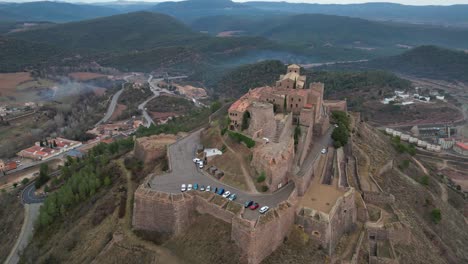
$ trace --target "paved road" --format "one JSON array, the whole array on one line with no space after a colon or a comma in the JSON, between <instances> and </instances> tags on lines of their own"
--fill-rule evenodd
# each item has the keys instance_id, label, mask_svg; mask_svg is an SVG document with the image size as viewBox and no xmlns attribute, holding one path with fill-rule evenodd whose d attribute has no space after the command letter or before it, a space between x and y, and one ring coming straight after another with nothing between
<instances>
[{"instance_id":1,"label":"paved road","mask_svg":"<svg viewBox=\"0 0 468 264\"><path fill-rule=\"evenodd\" d=\"M253 200L259 203L261 206L266 205L270 207L274 207L279 203L287 199L294 188L294 184L290 183L274 193L268 194L251 194L222 183L199 169L195 165L192 160L195 154L196 147L199 143L201 129L173 144L168 149L168 153L170 161L170 165L172 169L170 173L153 177L150 182L151 188L161 191L172 193L179 193L182 184L196 183L207 186L222 188L238 195L236 202L243 203L249 200ZM311 158L306 161L314 160L320 153L320 151L323 147L321 139L312 150L319 153L310 152ZM253 219L258 216L258 212L247 210L245 217ZM331 132L329 131L323 140L326 143L330 142L329 135Z\"/></svg>"},{"instance_id":2,"label":"paved road","mask_svg":"<svg viewBox=\"0 0 468 264\"><path fill-rule=\"evenodd\" d=\"M164 78L153 79L153 75L150 75L147 81L150 86L150 90L152 91L154 95L149 98L139 105L138 108L142 113L143 116L146 121L145 127L149 127L151 124L155 125L154 121L148 113L145 106L150 101L159 96L160 96L161 91L162 92L170 94L174 94L173 92L163 88L158 87L158 86L153 84L152 81L156 81L156 83L164 80ZM167 79L171 80L187 78L187 76L176 76L172 77L168 77Z\"/></svg>"},{"instance_id":3,"label":"paved road","mask_svg":"<svg viewBox=\"0 0 468 264\"><path fill-rule=\"evenodd\" d=\"M39 210L41 205L42 204L38 203L33 204L25 204L25 216L21 231L19 236L10 254L4 264L15 264L19 262L19 253L27 246L29 242L32 238L34 231L34 225L39 215Z\"/></svg>"},{"instance_id":4,"label":"paved road","mask_svg":"<svg viewBox=\"0 0 468 264\"><path fill-rule=\"evenodd\" d=\"M331 146L332 142L331 135L333 131L334 127L332 125L322 138L313 137L313 143L314 143L312 147L299 170L297 173L299 176L303 176L306 172L310 171L312 166L315 162L315 160L321 155L321 150L330 146Z\"/></svg>"},{"instance_id":5,"label":"paved road","mask_svg":"<svg viewBox=\"0 0 468 264\"><path fill-rule=\"evenodd\" d=\"M108 107L107 111L104 116L95 126L97 126L103 123L105 123L110 119L116 108L118 100L120 96L123 92L124 90L125 84L129 82L128 79L133 75L126 75L128 76L124 76L123 78L125 81L122 85L121 89L116 93L114 94Z\"/></svg>"},{"instance_id":6,"label":"paved road","mask_svg":"<svg viewBox=\"0 0 468 264\"><path fill-rule=\"evenodd\" d=\"M45 200L45 196L37 196L35 193L36 190L34 182L30 184L22 191L21 198L24 204L32 204L41 203Z\"/></svg>"},{"instance_id":7,"label":"paved road","mask_svg":"<svg viewBox=\"0 0 468 264\"><path fill-rule=\"evenodd\" d=\"M18 166L17 169L11 170L6 172L7 175L9 175L26 169L37 166L43 163L47 163L51 162L55 160L62 160L66 152L52 158L44 160L38 161L34 161L25 165L22 165L24 164ZM0 176L2 176L1 173Z\"/></svg>"}]
</instances>

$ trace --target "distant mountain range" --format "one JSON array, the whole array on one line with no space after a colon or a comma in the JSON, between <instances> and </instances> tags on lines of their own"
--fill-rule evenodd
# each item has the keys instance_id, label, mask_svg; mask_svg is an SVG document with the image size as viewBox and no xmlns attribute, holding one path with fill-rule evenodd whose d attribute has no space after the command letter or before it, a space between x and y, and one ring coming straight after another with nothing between
<instances>
[{"instance_id":1,"label":"distant mountain range","mask_svg":"<svg viewBox=\"0 0 468 264\"><path fill-rule=\"evenodd\" d=\"M17 3L0 3L0 21L39 21L60 22L64 22L82 20L112 15L120 13L118 10L103 6L98 6L82 4L75 4L60 2L55 2L41 1L39 2Z\"/></svg>"},{"instance_id":2,"label":"distant mountain range","mask_svg":"<svg viewBox=\"0 0 468 264\"><path fill-rule=\"evenodd\" d=\"M408 75L413 75L418 77L451 81L460 81L468 83L468 52L447 49L435 46L425 45L410 50L398 55L374 59L366 62L345 64L339 64L323 67L321 68L337 70L366 70L375 69L391 71Z\"/></svg>"},{"instance_id":3,"label":"distant mountain range","mask_svg":"<svg viewBox=\"0 0 468 264\"><path fill-rule=\"evenodd\" d=\"M301 14L286 16L272 16L267 18L242 16L220 16L206 17L195 20L192 24L193 29L199 31L205 31L215 35L224 32L234 32L239 35L261 36L291 47L295 46L298 50L314 52L322 48L343 48L366 51L370 54L391 54L387 52L401 52L401 49L430 44L455 48L468 49L468 29L451 28L436 26L417 25L371 21L357 18L317 14Z\"/></svg>"},{"instance_id":4,"label":"distant mountain range","mask_svg":"<svg viewBox=\"0 0 468 264\"><path fill-rule=\"evenodd\" d=\"M188 23L202 17L223 15L234 16L267 17L272 16L310 13L346 16L381 21L392 21L410 23L468 27L468 5L436 6L412 6L388 3L347 4L348 5L291 3L283 2L251 2L237 3L230 0L187 0L189 1L170 2L170 1L158 3L149 2L114 1L85 4L79 3L49 2L45 1L41 2L13 3L0 2L0 21L39 21L64 22L81 20L137 11L150 11L168 14Z\"/></svg>"},{"instance_id":5,"label":"distant mountain range","mask_svg":"<svg viewBox=\"0 0 468 264\"><path fill-rule=\"evenodd\" d=\"M353 4L314 4L298 3L276 2L257 2L256 1L243 3L246 5L258 9L266 11L297 13L315 13L355 17L373 20L386 21L394 21L426 24L445 25L452 25L468 27L468 5L437 6L433 5L423 6L414 6L389 3L375 3Z\"/></svg>"}]
</instances>

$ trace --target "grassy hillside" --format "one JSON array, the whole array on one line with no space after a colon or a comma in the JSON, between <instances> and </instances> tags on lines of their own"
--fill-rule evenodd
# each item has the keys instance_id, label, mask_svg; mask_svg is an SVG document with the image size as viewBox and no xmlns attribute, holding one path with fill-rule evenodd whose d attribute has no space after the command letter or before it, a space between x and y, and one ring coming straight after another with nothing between
<instances>
[{"instance_id":1,"label":"grassy hillside","mask_svg":"<svg viewBox=\"0 0 468 264\"><path fill-rule=\"evenodd\" d=\"M453 81L455 80L468 82L468 53L460 51L451 50L433 46L422 46L404 53L400 55L387 58L379 59L363 64L372 67L385 69L418 76L422 77Z\"/></svg>"},{"instance_id":2,"label":"grassy hillside","mask_svg":"<svg viewBox=\"0 0 468 264\"><path fill-rule=\"evenodd\" d=\"M133 52L106 57L100 60L99 63L104 66L109 66L117 68L123 71L149 71L157 69L165 69L173 71L189 71L195 67L200 66L206 58L194 49L180 46L175 46L171 47L165 47L152 49L139 52Z\"/></svg>"},{"instance_id":3,"label":"grassy hillside","mask_svg":"<svg viewBox=\"0 0 468 264\"><path fill-rule=\"evenodd\" d=\"M98 61L104 65L118 68L122 70L139 71L151 71L157 69L181 69L190 71L201 65L223 63L228 59L244 56L249 52L260 50L274 49L279 50L284 48L265 38L248 36L232 38L222 38L194 32L188 27L177 20L167 15L146 12L131 13L84 21L53 25L33 30L8 34L8 37L20 39L30 45L37 45L41 43L61 48L66 56L85 61ZM19 60L22 65L38 59L34 55L26 60ZM67 60L64 64L71 62Z\"/></svg>"},{"instance_id":4,"label":"grassy hillside","mask_svg":"<svg viewBox=\"0 0 468 264\"><path fill-rule=\"evenodd\" d=\"M6 3L0 4L0 20L29 21L40 21L63 22L73 21L113 15L120 12L111 8L100 6L95 6L83 4L74 4L61 2L39 1L38 2L16 3Z\"/></svg>"},{"instance_id":5,"label":"grassy hillside","mask_svg":"<svg viewBox=\"0 0 468 264\"><path fill-rule=\"evenodd\" d=\"M271 85L278 79L280 74L283 74L286 70L286 66L279 61L264 61L257 63L240 66L225 73L214 85L215 92L228 96L237 97L245 93L250 89L267 85Z\"/></svg>"},{"instance_id":6,"label":"grassy hillside","mask_svg":"<svg viewBox=\"0 0 468 264\"><path fill-rule=\"evenodd\" d=\"M22 71L28 67L35 67L43 64L47 62L50 63L57 60L61 52L58 48L46 44L42 44L3 37L0 36L0 72L9 72Z\"/></svg>"},{"instance_id":7,"label":"grassy hillside","mask_svg":"<svg viewBox=\"0 0 468 264\"><path fill-rule=\"evenodd\" d=\"M231 31L236 30L245 35L259 35L289 45L298 47L304 50L316 50L323 47L346 47L369 51L369 53L380 53L382 48L396 50L398 44L411 46L416 45L431 44L462 48L468 48L468 30L418 25L376 22L355 18L316 14L302 14L290 16L276 16L265 18L256 18L237 16L220 16L200 18L191 24L194 29L200 31L207 31L214 34L224 31Z\"/></svg>"},{"instance_id":8,"label":"grassy hillside","mask_svg":"<svg viewBox=\"0 0 468 264\"><path fill-rule=\"evenodd\" d=\"M70 50L103 51L117 51L149 48L173 45L188 42L203 36L193 32L187 27L177 20L166 15L146 12L136 12L127 14L57 25L49 28L11 34L14 37L27 40L47 43L63 47Z\"/></svg>"}]
</instances>

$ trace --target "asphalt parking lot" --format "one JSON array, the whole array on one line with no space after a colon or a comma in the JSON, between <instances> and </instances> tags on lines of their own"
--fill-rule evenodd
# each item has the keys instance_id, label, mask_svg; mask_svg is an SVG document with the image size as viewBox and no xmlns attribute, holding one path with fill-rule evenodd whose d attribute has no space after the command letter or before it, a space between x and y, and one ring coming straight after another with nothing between
<instances>
[{"instance_id":1,"label":"asphalt parking lot","mask_svg":"<svg viewBox=\"0 0 468 264\"><path fill-rule=\"evenodd\" d=\"M234 201L243 205L247 201L252 200L259 203L259 208L266 205L271 208L283 201L287 199L294 188L294 184L290 183L274 193L260 194L251 194L225 184L212 177L206 172L202 172L193 161L196 148L199 143L200 134L200 130L193 133L172 145L168 149L172 171L166 174L153 176L150 182L151 188L160 191L172 193L180 193L182 184L196 184L200 185L211 186L212 190L215 188L223 188L227 191L237 194L237 199ZM255 218L259 214L257 209L256 211L246 210L245 218Z\"/></svg>"}]
</instances>

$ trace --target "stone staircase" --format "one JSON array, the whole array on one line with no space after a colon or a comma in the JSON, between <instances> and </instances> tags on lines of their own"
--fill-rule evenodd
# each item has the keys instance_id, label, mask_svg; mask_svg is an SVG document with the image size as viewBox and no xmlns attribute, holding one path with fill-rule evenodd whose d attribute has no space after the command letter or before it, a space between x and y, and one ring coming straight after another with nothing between
<instances>
[{"instance_id":1,"label":"stone staircase","mask_svg":"<svg viewBox=\"0 0 468 264\"><path fill-rule=\"evenodd\" d=\"M285 125L281 120L276 120L276 129L274 137L272 140L274 141L272 142L279 143L279 139Z\"/></svg>"}]
</instances>

